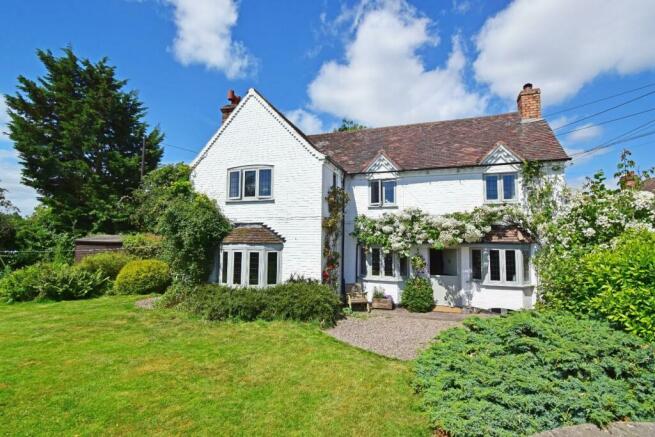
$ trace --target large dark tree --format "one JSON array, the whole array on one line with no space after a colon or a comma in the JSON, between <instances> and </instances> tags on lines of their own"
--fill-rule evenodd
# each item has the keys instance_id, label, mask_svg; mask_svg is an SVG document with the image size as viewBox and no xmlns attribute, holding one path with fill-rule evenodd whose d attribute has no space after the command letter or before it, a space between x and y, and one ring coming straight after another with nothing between
<instances>
[{"instance_id":1,"label":"large dark tree","mask_svg":"<svg viewBox=\"0 0 655 437\"><path fill-rule=\"evenodd\" d=\"M9 131L22 163L22 178L24 183L36 189L42 202L51 209L59 227L63 230L102 232L115 232L128 228L130 211L121 205L140 183L142 144L145 143L145 172L156 168L162 155L161 143L164 137L158 128L150 130L143 120L146 110L134 91L124 91L126 81L117 79L115 69L105 58L94 64L87 59L80 59L67 47L60 58L47 51L37 50L37 55L45 67L46 74L35 81L22 76L18 77L18 93L6 96L10 116Z\"/></svg>"}]
</instances>

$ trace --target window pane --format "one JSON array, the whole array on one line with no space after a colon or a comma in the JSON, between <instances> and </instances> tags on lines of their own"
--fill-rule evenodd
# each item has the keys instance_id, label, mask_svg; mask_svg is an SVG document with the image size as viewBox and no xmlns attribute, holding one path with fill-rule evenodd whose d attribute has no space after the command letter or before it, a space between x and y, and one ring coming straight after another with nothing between
<instances>
[{"instance_id":1,"label":"window pane","mask_svg":"<svg viewBox=\"0 0 655 437\"><path fill-rule=\"evenodd\" d=\"M394 205L395 201L396 181L384 181L383 183L384 203Z\"/></svg>"},{"instance_id":2,"label":"window pane","mask_svg":"<svg viewBox=\"0 0 655 437\"><path fill-rule=\"evenodd\" d=\"M391 253L386 253L384 256L384 275L387 276L393 276L394 274L393 258L393 254Z\"/></svg>"},{"instance_id":3,"label":"window pane","mask_svg":"<svg viewBox=\"0 0 655 437\"><path fill-rule=\"evenodd\" d=\"M482 255L481 250L477 249L472 249L472 279L478 280L482 280Z\"/></svg>"},{"instance_id":4,"label":"window pane","mask_svg":"<svg viewBox=\"0 0 655 437\"><path fill-rule=\"evenodd\" d=\"M367 252L365 248L361 246L360 251L360 257L359 261L360 265L360 273L363 277L367 275Z\"/></svg>"},{"instance_id":5,"label":"window pane","mask_svg":"<svg viewBox=\"0 0 655 437\"><path fill-rule=\"evenodd\" d=\"M258 285L259 273L259 252L251 252L249 255L249 285Z\"/></svg>"},{"instance_id":6,"label":"window pane","mask_svg":"<svg viewBox=\"0 0 655 437\"><path fill-rule=\"evenodd\" d=\"M443 250L431 249L429 251L429 275L443 275Z\"/></svg>"},{"instance_id":7,"label":"window pane","mask_svg":"<svg viewBox=\"0 0 655 437\"><path fill-rule=\"evenodd\" d=\"M490 280L496 281L500 281L500 257L499 250L490 250L489 252Z\"/></svg>"},{"instance_id":8,"label":"window pane","mask_svg":"<svg viewBox=\"0 0 655 437\"><path fill-rule=\"evenodd\" d=\"M256 170L250 170L248 171L244 171L244 197L254 197L256 193Z\"/></svg>"},{"instance_id":9,"label":"window pane","mask_svg":"<svg viewBox=\"0 0 655 437\"><path fill-rule=\"evenodd\" d=\"M233 255L233 278L232 283L236 285L241 284L241 277L242 257L242 253L240 252L234 252Z\"/></svg>"},{"instance_id":10,"label":"window pane","mask_svg":"<svg viewBox=\"0 0 655 437\"><path fill-rule=\"evenodd\" d=\"M278 252L268 252L267 257L267 284L272 285L277 284L278 268Z\"/></svg>"},{"instance_id":11,"label":"window pane","mask_svg":"<svg viewBox=\"0 0 655 437\"><path fill-rule=\"evenodd\" d=\"M381 275L380 274L380 249L376 248L372 249L372 275L377 276Z\"/></svg>"},{"instance_id":12,"label":"window pane","mask_svg":"<svg viewBox=\"0 0 655 437\"><path fill-rule=\"evenodd\" d=\"M505 267L506 271L505 280L508 282L516 282L516 255L514 250L505 250Z\"/></svg>"},{"instance_id":13,"label":"window pane","mask_svg":"<svg viewBox=\"0 0 655 437\"><path fill-rule=\"evenodd\" d=\"M240 197L240 171L229 172L229 198L236 198Z\"/></svg>"},{"instance_id":14,"label":"window pane","mask_svg":"<svg viewBox=\"0 0 655 437\"><path fill-rule=\"evenodd\" d=\"M226 284L228 279L228 252L223 252L222 257L222 268L221 279L221 283Z\"/></svg>"},{"instance_id":15,"label":"window pane","mask_svg":"<svg viewBox=\"0 0 655 437\"><path fill-rule=\"evenodd\" d=\"M498 200L498 176L492 175L488 175L486 178L486 200Z\"/></svg>"},{"instance_id":16,"label":"window pane","mask_svg":"<svg viewBox=\"0 0 655 437\"><path fill-rule=\"evenodd\" d=\"M503 196L504 200L511 200L515 198L515 175L511 174L512 175L503 175Z\"/></svg>"},{"instance_id":17,"label":"window pane","mask_svg":"<svg viewBox=\"0 0 655 437\"><path fill-rule=\"evenodd\" d=\"M528 250L524 250L522 251L523 259L523 280L525 283L529 283L531 279L530 276L530 270L529 266L530 262L530 254Z\"/></svg>"},{"instance_id":18,"label":"window pane","mask_svg":"<svg viewBox=\"0 0 655 437\"><path fill-rule=\"evenodd\" d=\"M408 258L405 256L401 256L399 261L400 267L400 273L401 277L408 277Z\"/></svg>"},{"instance_id":19,"label":"window pane","mask_svg":"<svg viewBox=\"0 0 655 437\"><path fill-rule=\"evenodd\" d=\"M370 185L370 203L373 204L379 204L380 202L380 188L379 181L373 181L369 183Z\"/></svg>"},{"instance_id":20,"label":"window pane","mask_svg":"<svg viewBox=\"0 0 655 437\"><path fill-rule=\"evenodd\" d=\"M270 197L272 190L271 182L272 176L272 169L259 169L259 196L264 197Z\"/></svg>"}]
</instances>

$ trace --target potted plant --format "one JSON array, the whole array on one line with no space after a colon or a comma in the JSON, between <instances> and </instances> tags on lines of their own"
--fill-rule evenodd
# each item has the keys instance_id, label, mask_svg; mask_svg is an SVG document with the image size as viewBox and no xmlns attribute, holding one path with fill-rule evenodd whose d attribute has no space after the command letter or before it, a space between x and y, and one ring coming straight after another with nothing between
<instances>
[{"instance_id":1,"label":"potted plant","mask_svg":"<svg viewBox=\"0 0 655 437\"><path fill-rule=\"evenodd\" d=\"M385 295L383 289L376 287L373 292L372 307L374 309L379 309L392 310L394 307L393 299L389 295Z\"/></svg>"}]
</instances>

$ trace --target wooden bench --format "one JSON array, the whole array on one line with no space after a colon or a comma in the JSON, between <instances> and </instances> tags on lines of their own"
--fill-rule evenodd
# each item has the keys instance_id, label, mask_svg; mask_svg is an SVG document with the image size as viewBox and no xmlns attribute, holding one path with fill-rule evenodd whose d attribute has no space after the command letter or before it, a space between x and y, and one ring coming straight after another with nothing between
<instances>
[{"instance_id":1,"label":"wooden bench","mask_svg":"<svg viewBox=\"0 0 655 437\"><path fill-rule=\"evenodd\" d=\"M350 309L352 310L352 305L360 305L365 304L367 312L371 313L371 306L369 300L368 302L367 294L363 292L360 284L347 284L346 289L347 302Z\"/></svg>"}]
</instances>

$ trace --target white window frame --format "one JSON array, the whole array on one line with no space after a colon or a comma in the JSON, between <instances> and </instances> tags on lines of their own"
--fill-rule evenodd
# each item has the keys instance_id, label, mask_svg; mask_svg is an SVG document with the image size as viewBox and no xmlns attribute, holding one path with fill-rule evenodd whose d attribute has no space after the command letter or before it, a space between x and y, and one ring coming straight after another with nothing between
<instances>
[{"instance_id":1,"label":"white window frame","mask_svg":"<svg viewBox=\"0 0 655 437\"><path fill-rule=\"evenodd\" d=\"M365 250L366 254L366 275L362 275L361 255L358 251L358 263L359 261L357 276L362 279L366 280L399 281L405 280L411 276L411 263L408 256L407 265L407 277L402 277L400 273L400 254L396 252L391 252L392 258L392 265L393 275L389 276L385 275L385 258L386 256L381 247L371 247ZM380 272L376 275L373 274L373 249L378 249L380 252ZM359 247L360 251L365 249Z\"/></svg>"},{"instance_id":2,"label":"white window frame","mask_svg":"<svg viewBox=\"0 0 655 437\"><path fill-rule=\"evenodd\" d=\"M231 202L245 201L272 200L274 199L274 167L267 165L257 165L253 166L247 166L232 168L228 169L227 184L227 199ZM260 170L270 170L271 176L271 190L270 195L260 195ZM249 171L255 171L255 196L245 196L245 173ZM239 196L237 197L230 196L230 185L231 181L230 177L232 173L239 173Z\"/></svg>"},{"instance_id":3,"label":"white window frame","mask_svg":"<svg viewBox=\"0 0 655 437\"><path fill-rule=\"evenodd\" d=\"M219 270L218 283L222 285L241 287L251 286L263 288L279 284L281 276L282 256L282 249L275 248L264 246L259 246L239 244L235 244L222 247L219 253ZM275 284L268 284L268 254L272 252L277 253L277 271ZM259 253L258 284L254 285L250 284L250 253ZM234 253L242 252L241 273L241 284L234 284ZM224 253L228 253L227 272L227 282L223 281L222 274Z\"/></svg>"},{"instance_id":4,"label":"white window frame","mask_svg":"<svg viewBox=\"0 0 655 437\"><path fill-rule=\"evenodd\" d=\"M395 178L390 178L386 179L378 179L370 180L368 185L368 189L369 207L393 207L397 206L397 194L398 180ZM383 192L385 182L394 182L394 202L392 203L385 202L384 195L384 190ZM379 202L372 202L372 185L375 184L378 186L379 198Z\"/></svg>"},{"instance_id":5,"label":"white window frame","mask_svg":"<svg viewBox=\"0 0 655 437\"><path fill-rule=\"evenodd\" d=\"M488 173L483 176L483 187L484 203L513 203L518 202L518 172L504 172L502 173ZM504 181L503 177L508 175L514 176L514 197L510 199L504 199ZM498 199L487 199L487 177L497 177L497 183Z\"/></svg>"},{"instance_id":6,"label":"white window frame","mask_svg":"<svg viewBox=\"0 0 655 437\"><path fill-rule=\"evenodd\" d=\"M523 246L515 245L517 246L479 247L475 247L471 248L482 250L482 262L483 284L503 285L512 286L527 286L531 285L530 278L524 278L524 251L529 251L530 249ZM506 274L506 251L513 250L516 269L516 281L507 281ZM495 250L499 251L499 258L500 280L491 280L491 250ZM527 271L530 272L530 266Z\"/></svg>"}]
</instances>

